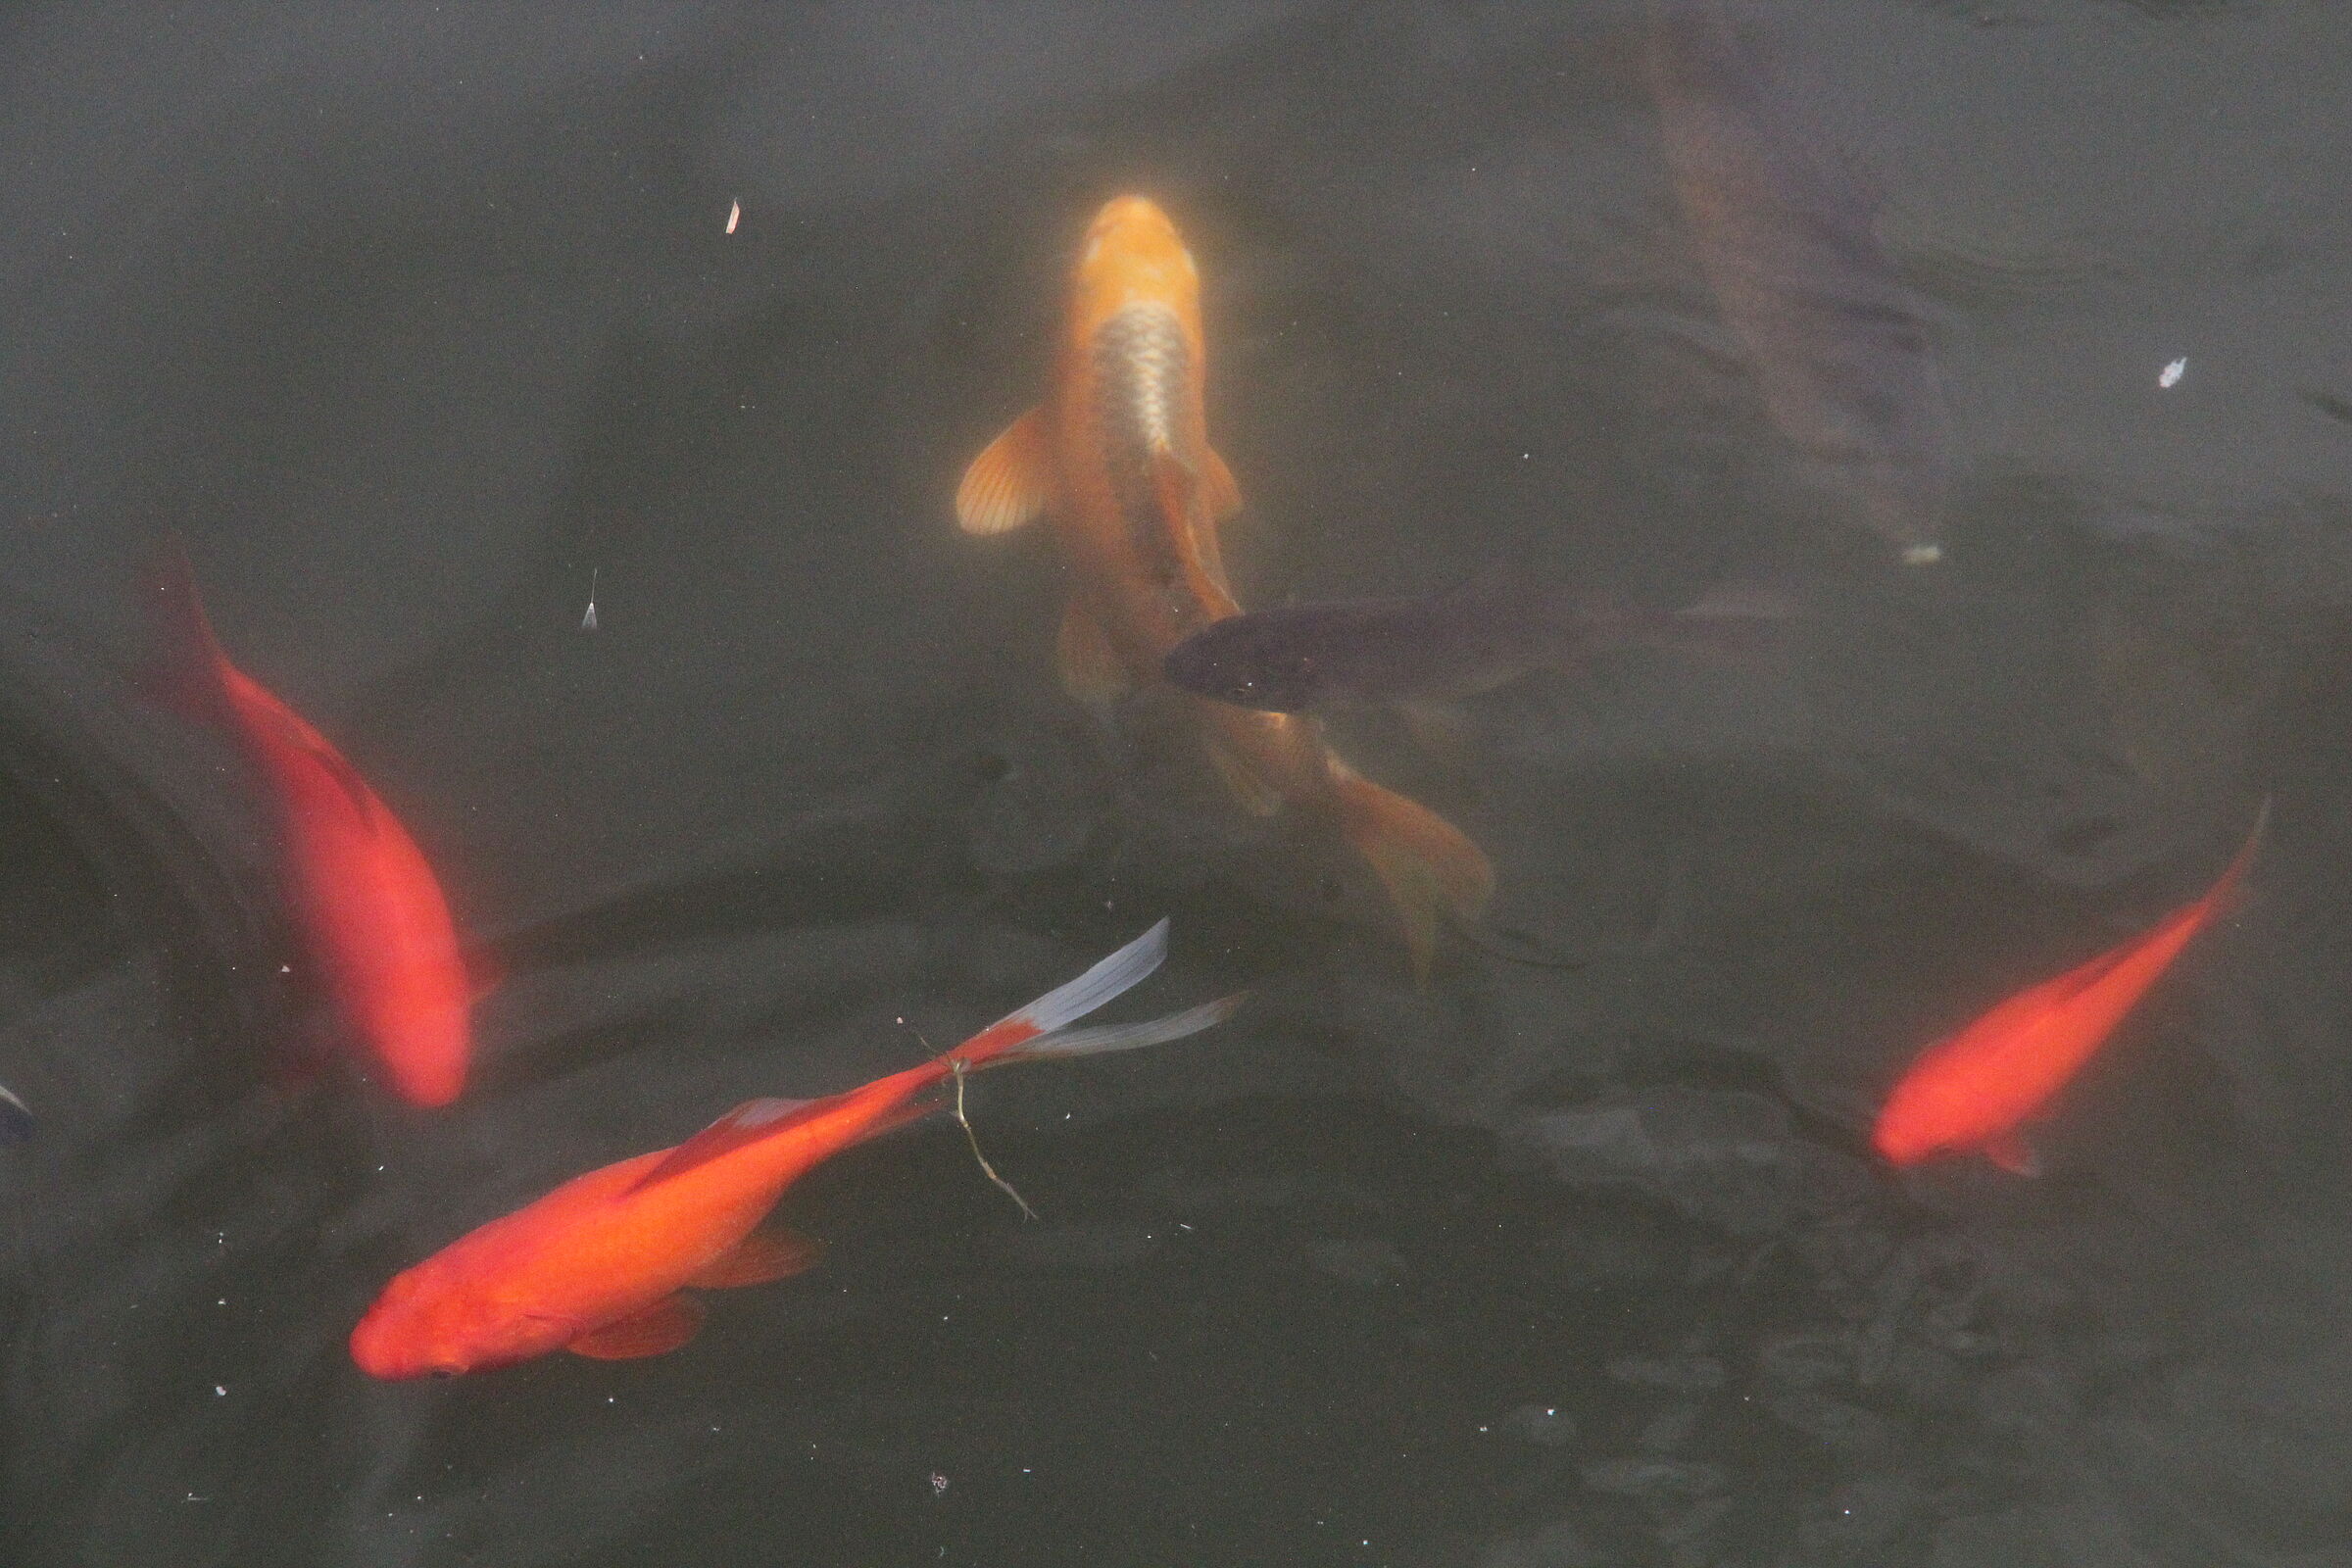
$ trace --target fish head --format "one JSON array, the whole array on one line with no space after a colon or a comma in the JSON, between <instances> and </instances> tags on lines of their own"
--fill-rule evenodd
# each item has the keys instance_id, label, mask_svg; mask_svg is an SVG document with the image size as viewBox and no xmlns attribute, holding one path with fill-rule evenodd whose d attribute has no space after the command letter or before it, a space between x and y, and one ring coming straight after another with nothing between
<instances>
[{"instance_id":1,"label":"fish head","mask_svg":"<svg viewBox=\"0 0 2352 1568\"><path fill-rule=\"evenodd\" d=\"M1293 712L1307 709L1326 694L1327 678L1313 649L1297 636L1289 619L1276 612L1232 616L1216 621L1173 648L1162 662L1167 680L1185 691L1236 706L1264 711Z\"/></svg>"},{"instance_id":2,"label":"fish head","mask_svg":"<svg viewBox=\"0 0 2352 1568\"><path fill-rule=\"evenodd\" d=\"M368 1375L386 1380L454 1376L524 1360L562 1348L580 1334L582 1325L570 1318L539 1310L513 1291L438 1266L430 1259L393 1279L353 1331L349 1345L354 1360Z\"/></svg>"},{"instance_id":3,"label":"fish head","mask_svg":"<svg viewBox=\"0 0 2352 1568\"><path fill-rule=\"evenodd\" d=\"M1131 305L1142 302L1171 305L1188 318L1198 308L1199 272L1173 222L1155 203L1143 196L1127 195L1106 204L1091 222L1080 248L1075 282L1086 318L1102 320Z\"/></svg>"}]
</instances>

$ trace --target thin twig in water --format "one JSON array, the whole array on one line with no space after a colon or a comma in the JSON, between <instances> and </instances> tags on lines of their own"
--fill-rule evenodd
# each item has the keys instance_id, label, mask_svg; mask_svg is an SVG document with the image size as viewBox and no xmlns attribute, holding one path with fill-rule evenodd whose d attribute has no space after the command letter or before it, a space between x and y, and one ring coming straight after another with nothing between
<instances>
[{"instance_id":1,"label":"thin twig in water","mask_svg":"<svg viewBox=\"0 0 2352 1568\"><path fill-rule=\"evenodd\" d=\"M968 1069L966 1061L959 1056L953 1063L956 1090L954 1114L965 1132L974 1156L984 1174L1018 1205L1026 1219L1035 1220L1039 1216L1015 1189L997 1172L982 1152L964 1107L964 1082Z\"/></svg>"}]
</instances>

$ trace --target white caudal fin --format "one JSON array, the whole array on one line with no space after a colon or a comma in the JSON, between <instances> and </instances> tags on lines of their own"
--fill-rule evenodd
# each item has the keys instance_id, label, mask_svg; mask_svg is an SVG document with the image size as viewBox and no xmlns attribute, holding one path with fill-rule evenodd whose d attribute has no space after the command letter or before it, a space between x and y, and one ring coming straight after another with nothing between
<instances>
[{"instance_id":1,"label":"white caudal fin","mask_svg":"<svg viewBox=\"0 0 2352 1568\"><path fill-rule=\"evenodd\" d=\"M1141 936L1089 968L1086 972L970 1037L947 1055L968 1058L978 1052L991 1054L1068 1026L1144 980L1157 969L1166 956L1169 922L1165 917Z\"/></svg>"},{"instance_id":2,"label":"white caudal fin","mask_svg":"<svg viewBox=\"0 0 2352 1568\"><path fill-rule=\"evenodd\" d=\"M995 1059L1000 1062L1022 1061L1050 1057L1072 1057L1121 1052L1171 1042L1202 1031L1230 1017L1249 997L1244 992L1159 1018L1133 1023L1063 1030L1041 1037Z\"/></svg>"}]
</instances>

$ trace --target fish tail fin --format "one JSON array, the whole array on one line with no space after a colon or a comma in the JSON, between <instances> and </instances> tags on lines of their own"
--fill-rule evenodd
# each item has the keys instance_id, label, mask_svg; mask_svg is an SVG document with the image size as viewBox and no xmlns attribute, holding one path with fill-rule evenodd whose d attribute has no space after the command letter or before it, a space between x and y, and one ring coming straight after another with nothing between
<instances>
[{"instance_id":1,"label":"fish tail fin","mask_svg":"<svg viewBox=\"0 0 2352 1568\"><path fill-rule=\"evenodd\" d=\"M1342 833L1352 849L1369 863L1385 887L1400 920L1416 978L1425 981L1433 961L1438 926L1446 919L1458 924L1474 919L1493 896L1494 876L1489 858L1468 837L1437 813L1409 798L1364 779L1334 758L1332 765Z\"/></svg>"},{"instance_id":2,"label":"fish tail fin","mask_svg":"<svg viewBox=\"0 0 2352 1568\"><path fill-rule=\"evenodd\" d=\"M212 714L220 697L215 673L226 661L206 613L184 542L176 530L167 534L148 570L143 588L157 631L153 650L139 683L143 694L160 706L201 717Z\"/></svg>"},{"instance_id":3,"label":"fish tail fin","mask_svg":"<svg viewBox=\"0 0 2352 1568\"><path fill-rule=\"evenodd\" d=\"M1169 921L1164 918L1141 936L1095 964L1083 974L999 1020L937 1058L944 1066L959 1062L969 1069L1040 1038L1063 1029L1144 980L1158 968L1166 956Z\"/></svg>"},{"instance_id":4,"label":"fish tail fin","mask_svg":"<svg viewBox=\"0 0 2352 1568\"><path fill-rule=\"evenodd\" d=\"M1157 1018L1132 1023L1060 1030L1038 1037L1027 1044L1002 1053L984 1064L992 1066L1047 1058L1071 1058L1140 1049L1180 1040L1205 1030L1229 1018L1246 1001L1249 993L1241 993Z\"/></svg>"},{"instance_id":5,"label":"fish tail fin","mask_svg":"<svg viewBox=\"0 0 2352 1568\"><path fill-rule=\"evenodd\" d=\"M1629 611L1586 603L1569 612L1589 637L1607 646L1652 648L1739 655L1766 649L1804 613L1794 594L1768 582L1735 581L1719 585L1686 608L1670 612Z\"/></svg>"}]
</instances>

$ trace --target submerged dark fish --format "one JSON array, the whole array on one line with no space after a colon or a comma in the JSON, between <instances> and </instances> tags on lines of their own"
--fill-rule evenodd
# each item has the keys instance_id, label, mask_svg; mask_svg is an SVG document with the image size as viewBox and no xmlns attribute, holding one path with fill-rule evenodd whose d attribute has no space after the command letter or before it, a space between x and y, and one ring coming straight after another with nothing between
<instances>
[{"instance_id":1,"label":"submerged dark fish","mask_svg":"<svg viewBox=\"0 0 2352 1568\"><path fill-rule=\"evenodd\" d=\"M1874 203L1747 49L1714 0L1651 0L1646 63L1674 184L1698 257L1726 323L1744 348L1772 421L1912 564L1936 561L1948 481L1949 417L1930 341L1914 293L1901 281L1873 232Z\"/></svg>"},{"instance_id":2,"label":"submerged dark fish","mask_svg":"<svg viewBox=\"0 0 2352 1568\"><path fill-rule=\"evenodd\" d=\"M1595 653L1626 647L1735 649L1750 645L1794 613L1793 604L1772 590L1755 587L1724 588L1683 611L1652 612L1607 609L1561 589L1485 579L1438 596L1303 603L1219 620L1171 650L1164 664L1167 679L1185 690L1246 708L1286 713L1319 707L1431 702L1477 695L1534 669L1574 667Z\"/></svg>"},{"instance_id":3,"label":"submerged dark fish","mask_svg":"<svg viewBox=\"0 0 2352 1568\"><path fill-rule=\"evenodd\" d=\"M0 1146L9 1146L23 1143L31 1137L35 1124L29 1109L16 1094L4 1086L0 1086Z\"/></svg>"},{"instance_id":4,"label":"submerged dark fish","mask_svg":"<svg viewBox=\"0 0 2352 1568\"><path fill-rule=\"evenodd\" d=\"M1130 195L1107 203L1088 230L1071 282L1059 351L1046 399L1002 433L968 467L956 497L958 525L969 534L994 535L1049 518L1073 594L1057 642L1065 688L1093 708L1155 681L1165 655L1189 634L1239 612L1223 573L1216 524L1241 505L1234 478L1207 439L1204 410L1205 349L1200 327L1199 270L1167 216L1150 200ZM1417 973L1427 973L1439 926L1475 917L1494 893L1494 871L1486 857L1460 830L1419 803L1362 777L1329 748L1314 721L1260 717L1213 703L1178 703L1210 761L1246 809L1262 816L1292 807L1324 820L1376 871L1390 895Z\"/></svg>"}]
</instances>

